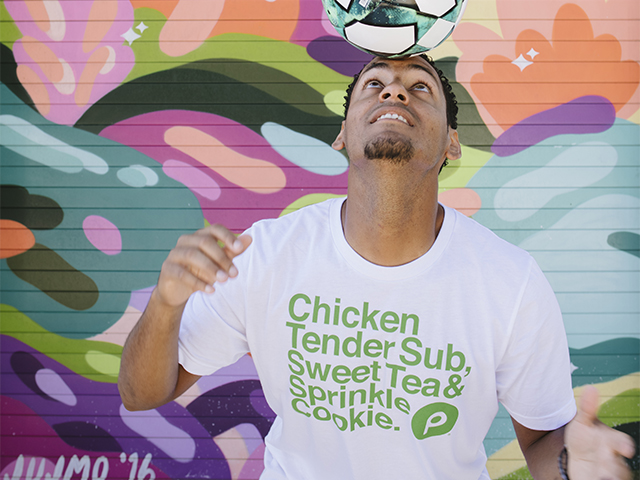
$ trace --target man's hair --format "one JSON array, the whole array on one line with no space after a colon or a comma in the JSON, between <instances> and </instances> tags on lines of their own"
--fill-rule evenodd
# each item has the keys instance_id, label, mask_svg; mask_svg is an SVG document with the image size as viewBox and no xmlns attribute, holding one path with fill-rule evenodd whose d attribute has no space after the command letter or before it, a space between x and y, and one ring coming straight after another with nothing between
<instances>
[{"instance_id":1,"label":"man's hair","mask_svg":"<svg viewBox=\"0 0 640 480\"><path fill-rule=\"evenodd\" d=\"M437 68L432 58L425 54L418 55L427 61L436 71L440 79L443 89L446 102L446 108L447 124L453 129L457 129L457 117L458 109L456 97L447 78L439 68ZM344 117L346 118L353 90L365 66L353 78L352 82L348 87L346 93L344 107Z\"/></svg>"}]
</instances>

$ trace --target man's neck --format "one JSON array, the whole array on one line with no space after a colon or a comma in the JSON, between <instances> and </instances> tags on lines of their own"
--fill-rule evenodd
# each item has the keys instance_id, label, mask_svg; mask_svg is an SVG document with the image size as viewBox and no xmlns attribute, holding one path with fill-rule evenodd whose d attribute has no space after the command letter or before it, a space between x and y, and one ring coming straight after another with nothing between
<instances>
[{"instance_id":1,"label":"man's neck","mask_svg":"<svg viewBox=\"0 0 640 480\"><path fill-rule=\"evenodd\" d=\"M360 181L357 174L350 173L348 195L342 210L342 224L346 240L359 255L375 264L385 266L394 266L406 264L425 254L433 245L442 225L444 217L444 210L437 202L437 174L433 172L429 174L429 178L416 178L409 175L366 175L367 181Z\"/></svg>"}]
</instances>

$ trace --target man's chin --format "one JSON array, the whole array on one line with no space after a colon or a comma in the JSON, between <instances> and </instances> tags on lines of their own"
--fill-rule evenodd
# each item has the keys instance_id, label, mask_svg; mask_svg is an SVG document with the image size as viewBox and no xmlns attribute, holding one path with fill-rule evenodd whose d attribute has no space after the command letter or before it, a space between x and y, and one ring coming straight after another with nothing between
<instances>
[{"instance_id":1,"label":"man's chin","mask_svg":"<svg viewBox=\"0 0 640 480\"><path fill-rule=\"evenodd\" d=\"M372 160L382 160L400 164L408 162L414 156L414 148L410 141L406 139L386 137L384 138L379 138L365 145L364 152L365 158Z\"/></svg>"}]
</instances>

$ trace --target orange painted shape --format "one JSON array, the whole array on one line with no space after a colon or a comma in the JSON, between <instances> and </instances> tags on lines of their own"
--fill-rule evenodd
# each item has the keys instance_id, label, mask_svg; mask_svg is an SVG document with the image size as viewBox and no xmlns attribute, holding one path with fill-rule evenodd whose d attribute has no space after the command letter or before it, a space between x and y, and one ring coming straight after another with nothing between
<instances>
[{"instance_id":1,"label":"orange painted shape","mask_svg":"<svg viewBox=\"0 0 640 480\"><path fill-rule=\"evenodd\" d=\"M438 196L438 201L447 206L455 209L467 216L471 216L478 212L481 207L481 198L474 190L467 188L457 188L441 192Z\"/></svg>"},{"instance_id":2,"label":"orange painted shape","mask_svg":"<svg viewBox=\"0 0 640 480\"><path fill-rule=\"evenodd\" d=\"M475 75L471 79L472 89L495 121L505 129L539 112L561 105L581 96L596 95L609 99L618 111L630 101L640 82L640 64L632 60L621 61L622 46L614 35L604 34L595 38L591 22L584 10L574 4L565 4L559 10L554 22L551 42L536 30L524 30L517 36L515 58L521 56L531 63L522 70L509 59L498 54L486 57L483 64L483 72ZM538 54L531 59L528 53L533 48Z\"/></svg>"},{"instance_id":3,"label":"orange painted shape","mask_svg":"<svg viewBox=\"0 0 640 480\"><path fill-rule=\"evenodd\" d=\"M300 7L299 0L278 0L274 1L264 0L248 0L236 1L232 0L226 2L218 22L212 32L211 36L220 35L226 33L245 33L288 42L297 25Z\"/></svg>"},{"instance_id":4,"label":"orange painted shape","mask_svg":"<svg viewBox=\"0 0 640 480\"><path fill-rule=\"evenodd\" d=\"M78 106L85 106L89 101L91 93L95 83L96 78L103 67L109 58L109 51L108 47L104 46L92 53L83 70L78 83L75 93L75 101Z\"/></svg>"},{"instance_id":5,"label":"orange painted shape","mask_svg":"<svg viewBox=\"0 0 640 480\"><path fill-rule=\"evenodd\" d=\"M181 56L196 50L210 35L219 18L226 0L180 0L176 6L162 29L159 38L160 47L161 51L170 56L175 57Z\"/></svg>"},{"instance_id":6,"label":"orange painted shape","mask_svg":"<svg viewBox=\"0 0 640 480\"><path fill-rule=\"evenodd\" d=\"M40 30L46 33L50 27L50 19L47 11L43 1L41 0L31 0L24 2L31 16Z\"/></svg>"},{"instance_id":7,"label":"orange painted shape","mask_svg":"<svg viewBox=\"0 0 640 480\"><path fill-rule=\"evenodd\" d=\"M49 114L51 107L49 94L45 85L37 74L29 66L22 64L24 65L18 65L16 72L18 78L41 115L45 116Z\"/></svg>"},{"instance_id":8,"label":"orange painted shape","mask_svg":"<svg viewBox=\"0 0 640 480\"><path fill-rule=\"evenodd\" d=\"M87 20L82 47L85 53L89 52L97 47L112 26L116 17L118 8L118 4L116 0L94 0Z\"/></svg>"},{"instance_id":9,"label":"orange painted shape","mask_svg":"<svg viewBox=\"0 0 640 480\"><path fill-rule=\"evenodd\" d=\"M59 82L62 80L64 73L64 69L57 56L47 45L32 37L26 36L21 39L21 44L28 55L39 65L43 72L50 82L55 83Z\"/></svg>"},{"instance_id":10,"label":"orange painted shape","mask_svg":"<svg viewBox=\"0 0 640 480\"><path fill-rule=\"evenodd\" d=\"M270 162L245 156L227 147L215 138L193 127L177 126L166 130L164 138L166 143L197 160L213 170L230 182L256 193L266 194L280 191L286 184L286 177L282 169Z\"/></svg>"},{"instance_id":11,"label":"orange painted shape","mask_svg":"<svg viewBox=\"0 0 640 480\"><path fill-rule=\"evenodd\" d=\"M131 0L131 3L134 9L141 8L148 8L153 9L163 14L167 19L173 11L179 0Z\"/></svg>"},{"instance_id":12,"label":"orange painted shape","mask_svg":"<svg viewBox=\"0 0 640 480\"><path fill-rule=\"evenodd\" d=\"M35 237L29 228L18 222L12 220L0 219L0 258L7 258L15 256L25 252L32 248L35 244Z\"/></svg>"}]
</instances>

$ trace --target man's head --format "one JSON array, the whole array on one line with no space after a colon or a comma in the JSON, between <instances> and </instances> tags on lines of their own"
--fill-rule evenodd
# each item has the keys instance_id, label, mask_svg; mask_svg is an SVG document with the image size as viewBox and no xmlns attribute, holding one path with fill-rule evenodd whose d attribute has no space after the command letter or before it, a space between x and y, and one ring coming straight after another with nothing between
<instances>
[{"instance_id":1,"label":"man's head","mask_svg":"<svg viewBox=\"0 0 640 480\"><path fill-rule=\"evenodd\" d=\"M332 146L338 150L345 148L352 163L360 159L384 161L389 164L403 165L413 161L429 169L436 167L438 172L446 162L460 157L460 146L457 135L457 105L450 84L428 56L423 55L398 59L376 57L363 68L348 88L345 105L345 118L340 132Z\"/></svg>"},{"instance_id":2,"label":"man's head","mask_svg":"<svg viewBox=\"0 0 640 480\"><path fill-rule=\"evenodd\" d=\"M452 129L457 130L457 115L458 111L457 100L448 79L441 70L437 68L431 57L425 54L418 55L428 63L429 63L438 74L443 90L447 107L447 123ZM344 117L346 118L350 104L352 94L355 86L361 74L367 66L366 64L354 77L346 92L344 107Z\"/></svg>"}]
</instances>

